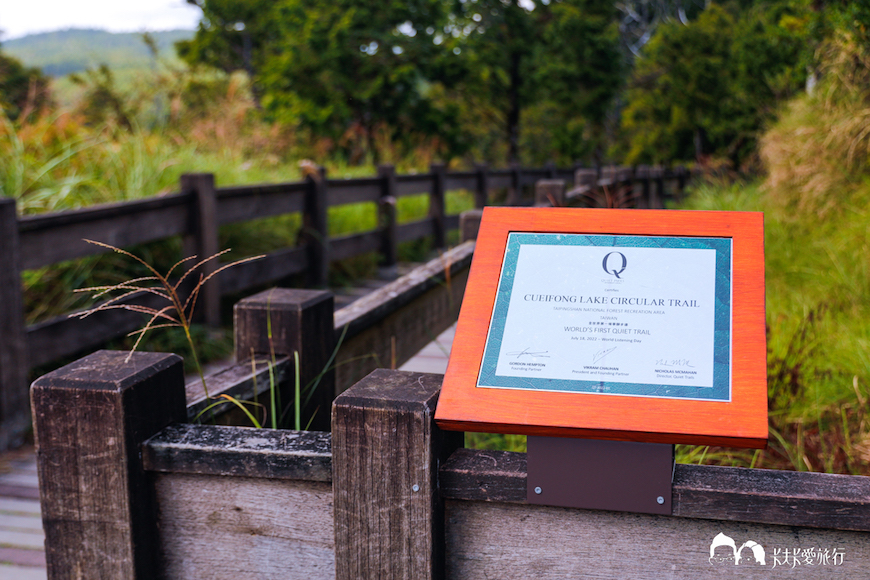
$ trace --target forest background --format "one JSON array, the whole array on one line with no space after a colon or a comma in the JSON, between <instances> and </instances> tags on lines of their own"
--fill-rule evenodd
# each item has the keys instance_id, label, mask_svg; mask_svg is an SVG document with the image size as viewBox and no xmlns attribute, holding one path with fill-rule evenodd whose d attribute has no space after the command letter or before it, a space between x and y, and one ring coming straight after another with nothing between
<instances>
[{"instance_id":1,"label":"forest background","mask_svg":"<svg viewBox=\"0 0 870 580\"><path fill-rule=\"evenodd\" d=\"M590 0L323 0L187 0L200 6L203 18L197 31L136 37L132 53L117 43L123 35L77 31L38 35L0 45L0 194L16 198L21 214L60 210L175 191L181 172L215 172L219 185L299 179L301 159L326 167L332 176L373 175L375 164L390 162L401 172L424 171L436 160L458 170L474 163L587 165L689 162L704 173L682 208L765 211L768 355L771 446L757 454L702 448L682 449L682 460L870 474L870 299L870 34L870 5L842 0L778 0L760 1L649 0L598 2ZM106 263L87 261L24 275L30 322L77 305L69 299L73 287L101 282ZM283 236L287 226L257 227L256 243L244 231L221 230L221 242L245 253L261 252L263 240ZM374 226L375 215L330 215L331 235ZM147 248L151 259L173 263L176 249ZM83 42L100 41L97 59L85 60ZM461 195L453 197L453 212L464 206Z\"/></svg>"}]
</instances>

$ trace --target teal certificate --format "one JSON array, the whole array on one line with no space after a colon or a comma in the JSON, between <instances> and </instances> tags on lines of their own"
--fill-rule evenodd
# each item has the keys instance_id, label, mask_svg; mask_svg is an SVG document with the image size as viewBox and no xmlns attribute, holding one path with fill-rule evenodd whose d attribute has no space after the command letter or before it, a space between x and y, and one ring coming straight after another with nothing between
<instances>
[{"instance_id":1,"label":"teal certificate","mask_svg":"<svg viewBox=\"0 0 870 580\"><path fill-rule=\"evenodd\" d=\"M730 238L514 233L509 235L477 385L482 388L520 389L719 401L731 401L731 312L732 247Z\"/></svg>"}]
</instances>

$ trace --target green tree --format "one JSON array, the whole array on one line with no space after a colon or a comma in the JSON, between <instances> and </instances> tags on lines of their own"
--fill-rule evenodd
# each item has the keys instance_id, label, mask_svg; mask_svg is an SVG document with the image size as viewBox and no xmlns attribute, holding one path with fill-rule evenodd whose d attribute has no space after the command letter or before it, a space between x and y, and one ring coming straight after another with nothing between
<instances>
[{"instance_id":1,"label":"green tree","mask_svg":"<svg viewBox=\"0 0 870 580\"><path fill-rule=\"evenodd\" d=\"M277 25L275 14L276 3L270 0L186 0L190 4L195 5L204 11L194 39L176 42L176 49L180 58L193 66L204 65L218 69L228 74L238 71L244 71L249 78L253 95L258 108L262 94L259 72L267 49L273 46L277 38Z\"/></svg>"},{"instance_id":2,"label":"green tree","mask_svg":"<svg viewBox=\"0 0 870 580\"><path fill-rule=\"evenodd\" d=\"M535 82L543 91L542 99L553 104L555 122L548 129L556 154L564 163L593 155L600 164L603 155L606 120L623 85L627 69L627 62L620 47L620 37L616 10L612 3L589 0L563 0L552 5L552 18L544 32L544 45L536 68Z\"/></svg>"},{"instance_id":3,"label":"green tree","mask_svg":"<svg viewBox=\"0 0 870 580\"><path fill-rule=\"evenodd\" d=\"M801 63L805 34L800 13L793 13L786 4L752 7L737 16L719 5L712 4L696 20L687 24L672 22L661 25L636 64L627 94L622 126L628 140L626 161L630 162L645 161L659 162L681 159L700 159L711 154L727 156L736 167L755 151L758 136L767 121L771 119L778 104L799 89L804 79Z\"/></svg>"},{"instance_id":4,"label":"green tree","mask_svg":"<svg viewBox=\"0 0 870 580\"><path fill-rule=\"evenodd\" d=\"M10 120L18 120L23 115L33 114L37 113L51 102L48 80L39 69L24 66L21 62L0 52L0 106Z\"/></svg>"},{"instance_id":5,"label":"green tree","mask_svg":"<svg viewBox=\"0 0 870 580\"><path fill-rule=\"evenodd\" d=\"M445 27L445 14L441 0L383 1L338 0L315 4L302 0L284 0L278 4L275 16L279 29L278 42L269 50L262 78L265 108L276 118L310 128L320 135L341 139L361 138L370 142L378 130L388 130L395 139L414 132L433 133L450 124L449 110L436 108L427 93L435 75L451 75L449 46L436 38L435 31Z\"/></svg>"}]
</instances>

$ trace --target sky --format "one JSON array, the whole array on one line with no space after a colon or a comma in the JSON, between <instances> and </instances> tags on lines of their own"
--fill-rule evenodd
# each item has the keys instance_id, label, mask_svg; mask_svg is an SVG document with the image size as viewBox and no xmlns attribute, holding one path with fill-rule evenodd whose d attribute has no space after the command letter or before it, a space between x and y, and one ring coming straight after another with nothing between
<instances>
[{"instance_id":1,"label":"sky","mask_svg":"<svg viewBox=\"0 0 870 580\"><path fill-rule=\"evenodd\" d=\"M182 0L0 0L0 41L13 39L30 34L70 28L97 28L115 32L136 32L175 29L195 29L202 11Z\"/></svg>"}]
</instances>

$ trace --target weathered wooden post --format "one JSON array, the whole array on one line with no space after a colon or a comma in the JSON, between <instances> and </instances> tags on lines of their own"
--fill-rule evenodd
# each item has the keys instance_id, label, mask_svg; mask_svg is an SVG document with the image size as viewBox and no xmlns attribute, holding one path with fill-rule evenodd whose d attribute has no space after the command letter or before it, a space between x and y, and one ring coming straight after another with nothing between
<instances>
[{"instance_id":1,"label":"weathered wooden post","mask_svg":"<svg viewBox=\"0 0 870 580\"><path fill-rule=\"evenodd\" d=\"M515 162L510 165L511 175L511 186L506 203L509 206L516 206L521 205L522 199L522 191L523 181L522 168L520 164Z\"/></svg>"},{"instance_id":2,"label":"weathered wooden post","mask_svg":"<svg viewBox=\"0 0 870 580\"><path fill-rule=\"evenodd\" d=\"M661 165L653 167L653 177L655 184L655 200L656 206L654 207L664 208L665 196L666 196L664 174L665 170Z\"/></svg>"},{"instance_id":3,"label":"weathered wooden post","mask_svg":"<svg viewBox=\"0 0 870 580\"><path fill-rule=\"evenodd\" d=\"M308 258L308 285L312 287L326 287L328 282L329 250L329 239L327 217L328 197L326 168L320 167L316 175L307 174L306 179L308 186L305 196L303 216L303 230L305 235Z\"/></svg>"},{"instance_id":4,"label":"weathered wooden post","mask_svg":"<svg viewBox=\"0 0 870 580\"><path fill-rule=\"evenodd\" d=\"M272 354L293 357L295 352L299 353L300 366L299 371L301 389L304 402L301 409L302 425L303 429L311 421L309 428L316 431L328 431L330 427L330 410L335 394L334 371L327 367L335 347L335 332L333 324L334 300L330 291L274 288L244 299L236 304L234 310L234 324L236 361L242 362L257 354ZM289 395L293 392L289 388L283 390L281 399L286 404L293 399ZM306 386L312 385L320 377L315 391L306 391Z\"/></svg>"},{"instance_id":5,"label":"weathered wooden post","mask_svg":"<svg viewBox=\"0 0 870 580\"><path fill-rule=\"evenodd\" d=\"M332 441L336 580L355 580L373 578L384 580L420 580L442 578L444 573L444 515L437 482L439 467L455 449L462 445L462 434L441 431L432 420L443 376L378 369L338 397L333 407L333 437Z\"/></svg>"},{"instance_id":6,"label":"weathered wooden post","mask_svg":"<svg viewBox=\"0 0 870 580\"><path fill-rule=\"evenodd\" d=\"M477 176L477 186L475 192L475 208L482 208L486 206L488 201L489 184L488 165L485 163L480 163L475 165L475 169Z\"/></svg>"},{"instance_id":7,"label":"weathered wooden post","mask_svg":"<svg viewBox=\"0 0 870 580\"><path fill-rule=\"evenodd\" d=\"M381 231L380 265L384 270L386 275L391 276L395 274L397 259L397 226L396 203L396 177L394 165L385 164L378 167L378 175L382 181L379 203L379 227Z\"/></svg>"},{"instance_id":8,"label":"weathered wooden post","mask_svg":"<svg viewBox=\"0 0 870 580\"><path fill-rule=\"evenodd\" d=\"M552 161L545 162L546 179L553 180L557 179L557 167L556 163Z\"/></svg>"},{"instance_id":9,"label":"weathered wooden post","mask_svg":"<svg viewBox=\"0 0 870 580\"><path fill-rule=\"evenodd\" d=\"M3 198L0 202L0 451L20 444L30 423L27 394L28 357L23 309L20 248L16 204L15 199Z\"/></svg>"},{"instance_id":10,"label":"weathered wooden post","mask_svg":"<svg viewBox=\"0 0 870 580\"><path fill-rule=\"evenodd\" d=\"M649 166L645 165L640 165L635 168L635 180L640 182L641 193L638 202L638 208L651 209L653 208L651 196L650 179L650 175Z\"/></svg>"},{"instance_id":11,"label":"weathered wooden post","mask_svg":"<svg viewBox=\"0 0 870 580\"><path fill-rule=\"evenodd\" d=\"M33 384L31 394L35 430L48 579L53 580L67 579L146 580L160 577L160 557L154 493L142 466L140 444L170 424L186 420L184 379L181 358L172 354L100 351L42 377Z\"/></svg>"},{"instance_id":12,"label":"weathered wooden post","mask_svg":"<svg viewBox=\"0 0 870 580\"><path fill-rule=\"evenodd\" d=\"M471 240L476 240L480 226L483 210L481 209L475 209L471 210L466 210L460 214L460 241L465 242Z\"/></svg>"},{"instance_id":13,"label":"weathered wooden post","mask_svg":"<svg viewBox=\"0 0 870 580\"><path fill-rule=\"evenodd\" d=\"M566 190L564 180L554 179L538 180L535 185L535 198L534 205L541 206L564 207L566 203Z\"/></svg>"},{"instance_id":14,"label":"weathered wooden post","mask_svg":"<svg viewBox=\"0 0 870 580\"><path fill-rule=\"evenodd\" d=\"M182 192L191 192L193 196L193 224L189 248L201 260L219 253L217 207L214 174L185 174L181 176L180 185ZM215 277L202 287L198 301L200 305L202 320L209 326L220 326L220 291L219 279ZM205 262L198 270L206 277L219 268L218 259Z\"/></svg>"},{"instance_id":15,"label":"weathered wooden post","mask_svg":"<svg viewBox=\"0 0 870 580\"><path fill-rule=\"evenodd\" d=\"M431 165L431 171L434 179L432 192L429 199L429 206L428 217L432 219L434 236L434 247L439 249L446 248L446 242L445 207L446 171L446 165L442 163L435 163Z\"/></svg>"}]
</instances>

